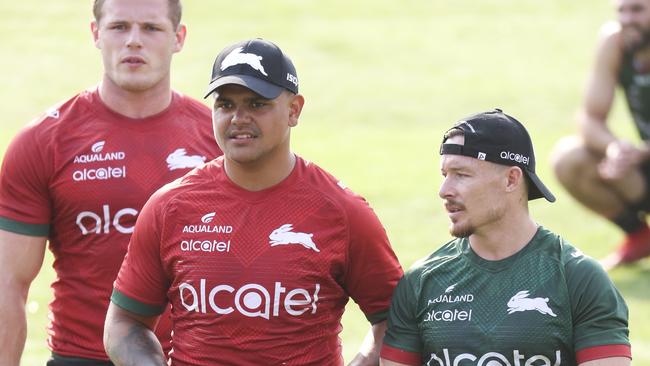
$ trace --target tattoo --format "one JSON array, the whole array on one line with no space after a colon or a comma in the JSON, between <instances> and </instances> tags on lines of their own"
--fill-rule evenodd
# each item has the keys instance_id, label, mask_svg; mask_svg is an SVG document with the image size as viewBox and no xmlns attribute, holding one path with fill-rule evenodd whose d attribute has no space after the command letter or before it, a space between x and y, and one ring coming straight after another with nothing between
<instances>
[{"instance_id":1,"label":"tattoo","mask_svg":"<svg viewBox=\"0 0 650 366\"><path fill-rule=\"evenodd\" d=\"M166 366L166 360L161 345L151 330L141 324L137 323L123 324L126 328L126 334L122 335L116 330L109 334L107 344L107 352L113 363L117 366L136 366Z\"/></svg>"}]
</instances>

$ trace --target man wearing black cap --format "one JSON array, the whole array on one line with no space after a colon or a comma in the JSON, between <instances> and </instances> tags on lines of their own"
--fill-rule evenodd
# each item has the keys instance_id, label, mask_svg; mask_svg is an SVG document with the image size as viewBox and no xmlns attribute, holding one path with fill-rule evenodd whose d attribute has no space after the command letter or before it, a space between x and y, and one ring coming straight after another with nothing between
<instances>
[{"instance_id":1,"label":"man wearing black cap","mask_svg":"<svg viewBox=\"0 0 650 366\"><path fill-rule=\"evenodd\" d=\"M217 56L207 94L214 96L213 123L216 138L225 155L158 191L145 206L137 223L126 259L116 280L105 328L105 347L115 365L163 365L164 358L150 329L168 302L172 304L173 346L172 365L341 365L340 320L349 297L355 300L373 326L353 365L376 365L392 292L403 272L390 246L384 229L367 203L326 172L292 153L290 147L290 132L297 124L305 100L298 92L298 77L292 62L274 43L255 38L228 47Z\"/></svg>"},{"instance_id":2,"label":"man wearing black cap","mask_svg":"<svg viewBox=\"0 0 650 366\"><path fill-rule=\"evenodd\" d=\"M528 212L528 200L540 198L553 202L555 198L535 174L535 159L531 139L521 123L498 109L471 116L457 123L445 133L440 151L443 180L439 193L451 222L450 233L456 237L409 270L396 288L389 316L389 324L381 354L383 365L433 365L448 366L465 365L630 365L626 304L602 268L555 234L535 223Z\"/></svg>"}]
</instances>

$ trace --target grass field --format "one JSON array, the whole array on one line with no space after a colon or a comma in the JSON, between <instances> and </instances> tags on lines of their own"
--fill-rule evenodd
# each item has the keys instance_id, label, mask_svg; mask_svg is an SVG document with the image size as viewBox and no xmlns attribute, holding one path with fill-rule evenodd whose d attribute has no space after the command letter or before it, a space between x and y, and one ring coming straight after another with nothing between
<instances>
[{"instance_id":1,"label":"grass field","mask_svg":"<svg viewBox=\"0 0 650 366\"><path fill-rule=\"evenodd\" d=\"M593 257L601 257L614 248L621 235L616 229L582 208L565 193L551 175L547 157L553 145L560 137L574 131L573 120L594 50L597 28L614 14L609 0L462 0L342 1L295 0L219 2L204 0L185 0L184 22L190 27L186 47L174 60L173 82L176 88L197 98L202 96L214 56L225 45L244 38L261 37L276 41L292 58L297 67L306 104L299 126L293 131L293 145L297 152L327 169L369 200L384 223L405 269L448 239L447 218L436 195L440 180L437 151L442 132L456 119L477 111L498 106L527 124L536 145L539 174L559 199L554 205L540 200L530 203L533 216L542 224L559 233ZM62 2L26 0L0 2L1 86L0 152L19 128L53 104L97 82L101 71L99 54L93 46L89 29L91 0L69 0ZM611 274L630 306L630 325L635 365L650 365L650 260ZM22 365L43 365L48 353L45 344L45 329L52 274L50 256L30 292L28 337ZM368 326L354 304L350 305L344 319L343 341L346 360L354 354ZM619 98L612 117L616 131L634 138L629 117Z\"/></svg>"}]
</instances>

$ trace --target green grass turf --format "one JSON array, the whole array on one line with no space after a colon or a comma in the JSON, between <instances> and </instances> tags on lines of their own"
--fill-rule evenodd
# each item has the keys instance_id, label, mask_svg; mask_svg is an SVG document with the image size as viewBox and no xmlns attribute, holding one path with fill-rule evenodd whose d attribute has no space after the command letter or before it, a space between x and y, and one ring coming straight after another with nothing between
<instances>
[{"instance_id":1,"label":"green grass turf","mask_svg":"<svg viewBox=\"0 0 650 366\"><path fill-rule=\"evenodd\" d=\"M616 229L576 204L559 186L550 173L548 155L555 141L574 130L573 117L580 99L600 24L614 15L609 1L566 0L415 0L389 1L385 0L331 1L295 0L220 2L204 0L186 0L184 21L190 28L185 48L174 60L173 83L177 89L200 99L215 55L222 47L238 40L258 36L275 41L291 56L298 69L306 105L299 126L293 131L293 146L298 153L329 170L369 200L384 224L405 269L448 239L447 220L437 195L440 178L436 153L442 132L455 120L477 111L499 106L527 124L536 144L539 174L559 199L554 205L541 201L531 202L531 211L538 222L561 234L588 254L599 258L613 249L621 236ZM0 2L1 86L0 152L19 128L53 104L97 82L101 71L99 54L93 46L89 30L90 1L45 2L34 0ZM612 273L612 277L628 301L635 365L650 365L650 329L647 312L650 307L650 260ZM42 365L48 354L45 344L49 283L53 278L50 256L30 292L28 338L23 359L23 365ZM343 342L346 359L351 359L369 325L352 303L344 318ZM635 139L625 107L618 101L612 114L614 129Z\"/></svg>"}]
</instances>

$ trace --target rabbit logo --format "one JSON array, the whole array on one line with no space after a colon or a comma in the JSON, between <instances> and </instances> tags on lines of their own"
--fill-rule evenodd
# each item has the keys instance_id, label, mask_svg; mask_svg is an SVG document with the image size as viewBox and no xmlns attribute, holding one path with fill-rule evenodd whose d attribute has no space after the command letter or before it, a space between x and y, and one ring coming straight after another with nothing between
<instances>
[{"instance_id":1,"label":"rabbit logo","mask_svg":"<svg viewBox=\"0 0 650 366\"><path fill-rule=\"evenodd\" d=\"M223 60L220 67L222 71L229 67L234 66L240 64L247 64L254 69L266 76L269 76L265 71L263 66L260 61L264 58L263 57L252 53L242 53L244 47L238 47L229 53Z\"/></svg>"},{"instance_id":2,"label":"rabbit logo","mask_svg":"<svg viewBox=\"0 0 650 366\"><path fill-rule=\"evenodd\" d=\"M548 305L549 299L540 297L536 298L529 298L529 291L519 291L509 300L507 304L508 308L508 314L521 311L535 310L542 314L549 315L556 318L556 315L551 309Z\"/></svg>"},{"instance_id":3,"label":"rabbit logo","mask_svg":"<svg viewBox=\"0 0 650 366\"><path fill-rule=\"evenodd\" d=\"M293 224L284 224L278 228L272 231L272 232L269 236L271 246L283 245L292 244L299 244L303 246L308 249L311 249L317 252L321 252L316 246L312 239L313 234L309 233L292 232L293 228Z\"/></svg>"},{"instance_id":4,"label":"rabbit logo","mask_svg":"<svg viewBox=\"0 0 650 366\"><path fill-rule=\"evenodd\" d=\"M169 155L166 160L169 170L181 169L190 168L194 168L200 166L205 162L206 158L205 156L195 155L187 155L187 151L183 148L179 148Z\"/></svg>"}]
</instances>

